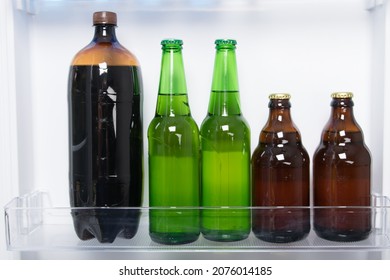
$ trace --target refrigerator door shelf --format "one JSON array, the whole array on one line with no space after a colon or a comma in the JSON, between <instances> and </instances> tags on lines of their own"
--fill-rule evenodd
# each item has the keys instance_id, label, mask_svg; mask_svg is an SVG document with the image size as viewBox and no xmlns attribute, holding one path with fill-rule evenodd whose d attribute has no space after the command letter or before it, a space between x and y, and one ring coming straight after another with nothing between
<instances>
[{"instance_id":1,"label":"refrigerator door shelf","mask_svg":"<svg viewBox=\"0 0 390 280\"><path fill-rule=\"evenodd\" d=\"M219 242L206 240L200 235L199 239L195 242L183 245L164 245L153 242L149 236L149 215L151 210L164 210L179 213L188 208L150 208L146 207L134 208L121 208L139 210L141 214L140 222L138 231L132 239L125 239L119 235L113 243L99 243L95 238L83 242L75 235L71 213L76 208L64 207L51 207L50 202L50 195L46 192L37 191L24 196L15 198L5 206L5 212L7 243L8 250L19 251L81 250L86 251L96 250L105 251L175 252L205 251L222 252L305 252L310 251L319 252L339 250L351 250L380 251L390 249L390 199L387 197L373 196L371 209L372 217L372 232L366 240L354 242L336 242L320 239L312 229L305 239L289 243L270 243L257 239L252 232L246 240L233 242ZM273 208L260 208L264 210L288 209L283 207ZM241 210L255 210L255 208L234 208ZM301 209L309 209L312 215L316 207L306 208ZM104 208L105 210L117 211L113 208ZM93 211L99 208L85 208ZM226 212L226 207L219 209ZM348 209L353 207L342 207Z\"/></svg>"}]
</instances>

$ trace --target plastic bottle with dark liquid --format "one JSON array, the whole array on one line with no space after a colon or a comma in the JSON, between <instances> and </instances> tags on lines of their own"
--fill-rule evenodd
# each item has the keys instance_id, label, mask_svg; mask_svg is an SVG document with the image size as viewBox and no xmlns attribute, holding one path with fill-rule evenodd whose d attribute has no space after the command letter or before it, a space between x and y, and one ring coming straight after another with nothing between
<instances>
[{"instance_id":1,"label":"plastic bottle with dark liquid","mask_svg":"<svg viewBox=\"0 0 390 280\"><path fill-rule=\"evenodd\" d=\"M250 188L250 128L241 111L236 58L236 41L231 39L219 39L215 41L216 50L213 79L207 116L203 122L200 130L201 140L201 178L202 182L201 195L201 205L206 208L201 210L201 226L203 236L207 239L217 241L235 241L247 238L250 232Z\"/></svg>"},{"instance_id":2,"label":"plastic bottle with dark liquid","mask_svg":"<svg viewBox=\"0 0 390 280\"><path fill-rule=\"evenodd\" d=\"M271 94L269 105L270 111L268 121L260 133L259 144L253 153L252 160L252 204L254 208L252 214L252 230L256 237L265 241L279 243L293 242L305 238L310 230L310 162L308 154L302 143L300 133L292 120L290 113L290 94Z\"/></svg>"},{"instance_id":3,"label":"plastic bottle with dark liquid","mask_svg":"<svg viewBox=\"0 0 390 280\"><path fill-rule=\"evenodd\" d=\"M162 49L162 55L160 79L155 115L148 127L149 197L149 203L151 207L149 214L150 221L149 234L153 241L164 244L183 244L197 240L200 234L199 223L199 209L200 171L199 162L200 158L199 135L199 129L191 114L187 91L182 52L182 40L176 39L166 39L161 41Z\"/></svg>"},{"instance_id":4,"label":"plastic bottle with dark liquid","mask_svg":"<svg viewBox=\"0 0 390 280\"><path fill-rule=\"evenodd\" d=\"M371 188L370 184L371 178L371 158L370 153L364 142L363 132L353 116L353 93L345 92L332 93L332 112L328 122L323 130L320 143L314 155L313 162L314 212L314 228L318 236L333 241L359 241L367 238L371 230L371 219L370 200Z\"/></svg>"},{"instance_id":5,"label":"plastic bottle with dark liquid","mask_svg":"<svg viewBox=\"0 0 390 280\"><path fill-rule=\"evenodd\" d=\"M80 239L85 240L96 237L99 242L113 242L118 235L122 234L124 238L132 238L137 232L139 221L139 210L127 208L141 206L142 200L143 176L142 98L142 83L140 66L136 58L117 41L115 30L117 21L116 14L111 12L96 12L93 16L93 23L95 27L95 34L92 42L78 53L73 60L70 68L68 93L69 109L70 157L70 199L75 230Z\"/></svg>"}]
</instances>

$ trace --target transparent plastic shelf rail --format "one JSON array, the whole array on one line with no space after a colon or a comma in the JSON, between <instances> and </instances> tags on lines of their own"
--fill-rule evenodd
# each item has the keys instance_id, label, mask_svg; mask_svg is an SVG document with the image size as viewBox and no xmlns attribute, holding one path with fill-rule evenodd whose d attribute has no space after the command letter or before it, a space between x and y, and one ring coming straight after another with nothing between
<instances>
[{"instance_id":1,"label":"transparent plastic shelf rail","mask_svg":"<svg viewBox=\"0 0 390 280\"><path fill-rule=\"evenodd\" d=\"M372 196L372 205L369 209L372 217L372 231L367 239L354 242L337 242L325 240L317 236L313 229L312 222L310 232L307 237L299 241L287 243L271 243L260 240L252 233L244 240L232 242L219 242L207 240L201 234L197 241L182 245L164 245L153 242L149 236L149 212L155 210L164 210L177 213L190 209L174 208L150 208L146 207L134 208L122 208L122 210L137 210L140 214L139 226L134 238L126 239L119 235L113 243L100 243L95 239L83 241L78 238L74 229L71 212L77 208L65 207L54 207L50 205L50 194L37 191L24 196L15 198L4 207L7 248L14 251L71 250L133 251L181 251L195 252L200 251L257 251L261 252L270 251L317 251L340 250L360 250L373 251L390 249L390 198L378 196ZM85 208L85 210L95 210L116 211L119 209L109 208ZM311 222L313 213L319 207L301 208L310 210ZM248 207L238 209L251 211L259 208ZM266 210L288 209L283 207L259 209ZM357 207L336 207L354 211Z\"/></svg>"}]
</instances>

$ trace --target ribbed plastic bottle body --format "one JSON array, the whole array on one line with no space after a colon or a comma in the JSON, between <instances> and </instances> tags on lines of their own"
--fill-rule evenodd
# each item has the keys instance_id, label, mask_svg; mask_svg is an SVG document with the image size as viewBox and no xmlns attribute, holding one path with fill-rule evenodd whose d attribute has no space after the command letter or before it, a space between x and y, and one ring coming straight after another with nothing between
<instances>
[{"instance_id":1,"label":"ribbed plastic bottle body","mask_svg":"<svg viewBox=\"0 0 390 280\"><path fill-rule=\"evenodd\" d=\"M156 108L156 113L148 128L149 162L149 202L151 207L149 231L152 239L156 242L164 244L180 244L192 242L198 238L200 233L199 224L199 162L200 158L199 145L199 129L191 114L188 99L181 48L181 40L162 40L163 49L159 91ZM152 209L160 207L162 209Z\"/></svg>"},{"instance_id":2,"label":"ribbed plastic bottle body","mask_svg":"<svg viewBox=\"0 0 390 280\"><path fill-rule=\"evenodd\" d=\"M256 237L269 242L282 243L296 241L306 237L310 230L310 160L307 152L302 143L300 134L293 122L290 113L289 95L272 96L269 105L270 111L268 120L260 134L259 143L252 156L252 204L254 208L252 215L252 229Z\"/></svg>"},{"instance_id":3,"label":"ribbed plastic bottle body","mask_svg":"<svg viewBox=\"0 0 390 280\"><path fill-rule=\"evenodd\" d=\"M325 206L330 208L315 208L314 215L314 229L319 236L334 241L354 241L366 239L371 231L371 212L370 208L371 202L371 157L368 149L364 142L363 133L354 117L352 95L345 93L339 97L335 93L331 104L332 108L331 116L322 133L320 144L314 153L313 164L314 206ZM336 206L347 206L347 208L340 208Z\"/></svg>"},{"instance_id":4,"label":"ribbed plastic bottle body","mask_svg":"<svg viewBox=\"0 0 390 280\"><path fill-rule=\"evenodd\" d=\"M140 207L142 203L143 179L142 89L142 81L141 72L137 59L118 42L115 35L115 24L95 24L95 35L93 41L76 55L70 67L68 93L70 146L69 150L70 166L70 196L71 206L75 208L72 212L76 232L80 239L85 240L95 237L101 242L113 242L120 233L126 238L132 238L137 231L139 220L139 211L122 209L97 209L96 207ZM94 207L90 209L77 210L76 207Z\"/></svg>"},{"instance_id":5,"label":"ribbed plastic bottle body","mask_svg":"<svg viewBox=\"0 0 390 280\"><path fill-rule=\"evenodd\" d=\"M241 115L235 48L235 40L216 40L216 53L212 87L209 104L208 114L201 126L201 180L202 190L201 202L203 207L201 224L203 236L208 239L219 241L232 241L245 239L249 235L250 229L250 183L250 130L245 118Z\"/></svg>"}]
</instances>

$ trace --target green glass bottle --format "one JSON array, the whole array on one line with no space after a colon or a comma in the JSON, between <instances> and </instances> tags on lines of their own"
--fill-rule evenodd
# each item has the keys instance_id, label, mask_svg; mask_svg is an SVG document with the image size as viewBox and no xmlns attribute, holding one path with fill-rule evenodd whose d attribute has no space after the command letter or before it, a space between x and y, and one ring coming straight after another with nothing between
<instances>
[{"instance_id":1,"label":"green glass bottle","mask_svg":"<svg viewBox=\"0 0 390 280\"><path fill-rule=\"evenodd\" d=\"M200 180L200 158L199 129L191 114L188 100L182 53L182 40L169 39L161 41L162 49L162 58L160 80L155 117L151 122L148 129L149 161L149 199L151 208L150 215L149 233L153 241L164 244L182 244L192 242L198 239L200 232L199 202Z\"/></svg>"},{"instance_id":2,"label":"green glass bottle","mask_svg":"<svg viewBox=\"0 0 390 280\"><path fill-rule=\"evenodd\" d=\"M236 58L236 40L228 40L216 40L216 53L212 86L207 116L203 122L200 129L201 141L201 181L202 187L201 204L204 208L201 214L201 228L203 236L207 239L218 241L233 241L245 239L249 235L250 229L250 210L244 207L250 206L250 128L241 113Z\"/></svg>"}]
</instances>

